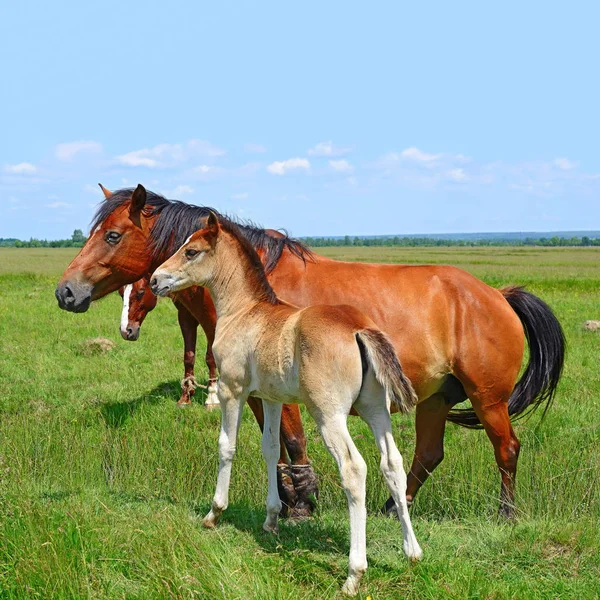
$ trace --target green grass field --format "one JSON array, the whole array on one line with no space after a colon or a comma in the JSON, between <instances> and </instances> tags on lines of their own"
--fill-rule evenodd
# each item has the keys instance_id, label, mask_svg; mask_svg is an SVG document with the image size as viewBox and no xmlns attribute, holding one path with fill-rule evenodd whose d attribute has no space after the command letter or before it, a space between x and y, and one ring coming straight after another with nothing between
<instances>
[{"instance_id":1,"label":"green grass field","mask_svg":"<svg viewBox=\"0 0 600 600\"><path fill-rule=\"evenodd\" d=\"M94 305L87 314L75 315L58 310L53 294L56 281L76 251L69 249L0 250L0 598L140 598L307 599L336 598L347 573L348 515L335 465L323 447L308 416L305 420L310 453L321 482L319 509L314 519L300 524L282 523L279 538L262 532L266 486L259 431L248 410L244 417L233 473L230 507L216 531L202 530L200 523L215 489L219 413L207 413L199 403L186 410L177 410L182 349L174 306L163 300L148 318L137 343L124 342L118 332L120 299L116 294ZM490 248L324 248L323 253L336 258L392 262L455 264L495 285L524 284L553 306L568 337L568 360L556 401L543 424L539 414L515 427L522 444L517 487L518 520L510 525L497 520L499 477L486 434L447 426L446 458L421 491L412 509L413 522L425 559L413 567L402 557L400 523L376 514L387 495L379 473L377 452L367 427L356 418L349 419L351 431L368 464L368 554L370 566L362 586L362 597L428 599L459 598L599 598L600 586L600 334L582 331L583 320L600 318L600 249ZM414 445L413 417L394 417L395 436L406 463L410 462ZM117 347L109 353L88 356L81 344L96 335L113 339ZM207 375L203 363L198 361L199 380Z\"/></svg>"}]
</instances>

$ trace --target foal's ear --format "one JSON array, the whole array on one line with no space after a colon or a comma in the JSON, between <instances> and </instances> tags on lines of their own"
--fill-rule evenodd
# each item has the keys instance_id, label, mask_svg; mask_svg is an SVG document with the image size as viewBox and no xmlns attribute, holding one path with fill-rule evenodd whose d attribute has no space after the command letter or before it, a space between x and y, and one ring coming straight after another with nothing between
<instances>
[{"instance_id":1,"label":"foal's ear","mask_svg":"<svg viewBox=\"0 0 600 600\"><path fill-rule=\"evenodd\" d=\"M102 191L106 200L107 199L112 195L112 192L106 188L100 183L98 183L98 184Z\"/></svg>"},{"instance_id":2,"label":"foal's ear","mask_svg":"<svg viewBox=\"0 0 600 600\"><path fill-rule=\"evenodd\" d=\"M139 183L132 195L131 199L130 210L130 216L137 216L141 211L144 207L146 203L147 197L146 189Z\"/></svg>"},{"instance_id":3,"label":"foal's ear","mask_svg":"<svg viewBox=\"0 0 600 600\"><path fill-rule=\"evenodd\" d=\"M207 231L205 237L209 242L212 246L216 241L220 228L219 221L216 213L209 209L209 213L206 221L205 228Z\"/></svg>"},{"instance_id":4,"label":"foal's ear","mask_svg":"<svg viewBox=\"0 0 600 600\"><path fill-rule=\"evenodd\" d=\"M207 219L206 226L208 229L212 229L217 230L219 227L219 221L217 216L216 213L209 209L209 213Z\"/></svg>"}]
</instances>

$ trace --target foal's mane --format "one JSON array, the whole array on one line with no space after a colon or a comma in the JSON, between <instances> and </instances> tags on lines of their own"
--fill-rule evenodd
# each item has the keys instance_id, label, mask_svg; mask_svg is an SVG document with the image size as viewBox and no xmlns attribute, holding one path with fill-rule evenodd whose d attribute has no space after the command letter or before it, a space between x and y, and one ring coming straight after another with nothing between
<instances>
[{"instance_id":1,"label":"foal's mane","mask_svg":"<svg viewBox=\"0 0 600 600\"><path fill-rule=\"evenodd\" d=\"M264 269L268 274L274 269L286 248L298 258L305 262L313 259L312 251L301 242L284 234L280 237L274 237L261 228L251 223L245 223L236 219L223 215L213 208L188 204L177 200L169 200L151 191L147 191L147 200L143 210L146 217L156 216L151 232L151 249L153 261L157 261L175 252L186 240L192 234L203 227L204 221L211 211L217 214L222 225L231 221L241 232L243 237L251 244L254 249L264 251ZM100 204L91 224L92 231L117 209L130 201L133 188L125 188L116 191Z\"/></svg>"},{"instance_id":2,"label":"foal's mane","mask_svg":"<svg viewBox=\"0 0 600 600\"><path fill-rule=\"evenodd\" d=\"M240 226L231 220L219 218L219 224L221 229L231 235L237 243L239 250L247 257L249 265L248 275L254 277L254 281L262 298L266 301L272 304L277 304L279 301L266 276L266 271L252 243L248 238Z\"/></svg>"}]
</instances>

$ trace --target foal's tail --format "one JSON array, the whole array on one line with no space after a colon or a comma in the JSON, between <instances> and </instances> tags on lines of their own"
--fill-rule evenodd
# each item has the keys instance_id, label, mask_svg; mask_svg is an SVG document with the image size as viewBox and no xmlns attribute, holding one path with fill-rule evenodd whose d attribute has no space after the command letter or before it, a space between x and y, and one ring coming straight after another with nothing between
<instances>
[{"instance_id":1,"label":"foal's tail","mask_svg":"<svg viewBox=\"0 0 600 600\"><path fill-rule=\"evenodd\" d=\"M393 346L387 336L379 330L368 328L355 333L362 354L373 369L377 380L384 388L388 402L395 405L400 412L408 413L416 404L418 399L410 381L404 374Z\"/></svg>"},{"instance_id":2,"label":"foal's tail","mask_svg":"<svg viewBox=\"0 0 600 600\"><path fill-rule=\"evenodd\" d=\"M541 405L545 405L542 418L551 406L562 371L564 363L566 343L563 331L558 320L548 305L539 298L520 287L503 288L501 292L522 323L529 348L529 361L521 378L517 383L508 401L508 412L513 421L530 413ZM453 409L449 415L447 420L468 428L482 428L479 420L472 409Z\"/></svg>"}]
</instances>

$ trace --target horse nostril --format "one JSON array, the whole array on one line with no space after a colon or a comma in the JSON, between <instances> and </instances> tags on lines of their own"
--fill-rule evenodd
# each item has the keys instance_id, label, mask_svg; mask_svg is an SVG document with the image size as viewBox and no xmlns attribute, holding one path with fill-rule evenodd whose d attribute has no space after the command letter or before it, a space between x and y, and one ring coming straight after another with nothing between
<instances>
[{"instance_id":1,"label":"horse nostril","mask_svg":"<svg viewBox=\"0 0 600 600\"><path fill-rule=\"evenodd\" d=\"M72 289L68 283L64 285L64 298L65 300L74 298L74 294Z\"/></svg>"},{"instance_id":2,"label":"horse nostril","mask_svg":"<svg viewBox=\"0 0 600 600\"><path fill-rule=\"evenodd\" d=\"M133 332L133 331L132 327L127 327L127 329L126 330L129 337L132 336Z\"/></svg>"},{"instance_id":3,"label":"horse nostril","mask_svg":"<svg viewBox=\"0 0 600 600\"><path fill-rule=\"evenodd\" d=\"M153 277L150 282L151 289L154 291L155 289L156 291L157 283L157 278L155 277Z\"/></svg>"}]
</instances>

